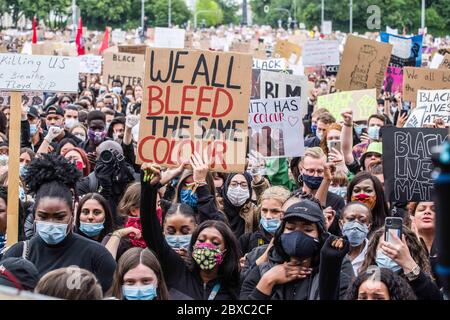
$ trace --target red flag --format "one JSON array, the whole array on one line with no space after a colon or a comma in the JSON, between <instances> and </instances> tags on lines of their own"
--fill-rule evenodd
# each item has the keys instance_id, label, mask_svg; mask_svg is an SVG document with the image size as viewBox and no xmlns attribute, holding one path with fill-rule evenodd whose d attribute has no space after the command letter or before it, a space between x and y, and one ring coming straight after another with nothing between
<instances>
[{"instance_id":1,"label":"red flag","mask_svg":"<svg viewBox=\"0 0 450 320\"><path fill-rule=\"evenodd\" d=\"M102 42L102 44L99 50L99 55L101 55L109 46L109 29L110 28L106 27L104 35Z\"/></svg>"},{"instance_id":2,"label":"red flag","mask_svg":"<svg viewBox=\"0 0 450 320\"><path fill-rule=\"evenodd\" d=\"M82 35L83 30L82 22L82 18L80 17L79 21L78 30L77 28L76 43L77 47L78 55L84 55L85 53L84 41Z\"/></svg>"},{"instance_id":3,"label":"red flag","mask_svg":"<svg viewBox=\"0 0 450 320\"><path fill-rule=\"evenodd\" d=\"M34 15L32 22L32 28L33 32L32 39L32 44L36 44L37 42L37 31L36 18Z\"/></svg>"}]
</instances>

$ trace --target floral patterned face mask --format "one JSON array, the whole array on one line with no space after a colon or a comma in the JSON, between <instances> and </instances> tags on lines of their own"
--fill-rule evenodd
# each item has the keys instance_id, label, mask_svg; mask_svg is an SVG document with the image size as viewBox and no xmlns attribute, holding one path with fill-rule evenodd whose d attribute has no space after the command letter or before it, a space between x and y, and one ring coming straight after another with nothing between
<instances>
[{"instance_id":1,"label":"floral patterned face mask","mask_svg":"<svg viewBox=\"0 0 450 320\"><path fill-rule=\"evenodd\" d=\"M204 242L205 243L199 243L194 246L192 256L194 260L199 266L203 270L212 270L223 262L223 252L218 247L213 244Z\"/></svg>"}]
</instances>

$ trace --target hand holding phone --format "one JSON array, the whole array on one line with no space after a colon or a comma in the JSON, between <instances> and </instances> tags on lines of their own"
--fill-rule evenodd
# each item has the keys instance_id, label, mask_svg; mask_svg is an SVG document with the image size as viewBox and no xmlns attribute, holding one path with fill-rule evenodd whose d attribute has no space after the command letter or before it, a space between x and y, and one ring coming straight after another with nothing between
<instances>
[{"instance_id":1,"label":"hand holding phone","mask_svg":"<svg viewBox=\"0 0 450 320\"><path fill-rule=\"evenodd\" d=\"M403 219L398 217L386 217L385 221L385 225L384 240L387 242L392 242L392 235L394 234L400 239L402 239L402 231Z\"/></svg>"}]
</instances>

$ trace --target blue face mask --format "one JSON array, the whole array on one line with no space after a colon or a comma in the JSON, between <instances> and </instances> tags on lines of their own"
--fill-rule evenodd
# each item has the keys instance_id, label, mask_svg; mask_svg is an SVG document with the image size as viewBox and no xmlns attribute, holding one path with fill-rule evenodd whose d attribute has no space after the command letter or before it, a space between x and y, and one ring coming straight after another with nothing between
<instances>
[{"instance_id":1,"label":"blue face mask","mask_svg":"<svg viewBox=\"0 0 450 320\"><path fill-rule=\"evenodd\" d=\"M155 299L157 295L156 288L154 285L138 286L132 286L124 285L122 288L123 295L126 300L151 300Z\"/></svg>"},{"instance_id":2,"label":"blue face mask","mask_svg":"<svg viewBox=\"0 0 450 320\"><path fill-rule=\"evenodd\" d=\"M355 130L355 131L358 137L360 137L362 133L362 131L365 127L366 128L368 127L365 125L356 125L354 126Z\"/></svg>"},{"instance_id":3,"label":"blue face mask","mask_svg":"<svg viewBox=\"0 0 450 320\"><path fill-rule=\"evenodd\" d=\"M24 165L20 165L19 172L20 176L23 177L25 176L27 171L27 167Z\"/></svg>"},{"instance_id":4,"label":"blue face mask","mask_svg":"<svg viewBox=\"0 0 450 320\"><path fill-rule=\"evenodd\" d=\"M44 241L48 244L53 245L57 244L61 242L65 239L67 232L68 224L53 223L50 222L36 221L36 230L39 235L42 239Z\"/></svg>"},{"instance_id":5,"label":"blue face mask","mask_svg":"<svg viewBox=\"0 0 450 320\"><path fill-rule=\"evenodd\" d=\"M100 234L101 232L104 228L104 223L86 223L80 222L80 228L79 230L89 237L94 237Z\"/></svg>"},{"instance_id":6,"label":"blue face mask","mask_svg":"<svg viewBox=\"0 0 450 320\"><path fill-rule=\"evenodd\" d=\"M378 267L383 268L389 269L397 274L401 269L402 271L402 267L400 266L393 260L387 256L380 250L378 250L376 254L376 261L375 261Z\"/></svg>"},{"instance_id":7,"label":"blue face mask","mask_svg":"<svg viewBox=\"0 0 450 320\"><path fill-rule=\"evenodd\" d=\"M281 221L277 219L271 219L269 220L261 216L260 223L264 229L265 230L270 233L273 234L274 234L276 230L277 230L281 223Z\"/></svg>"},{"instance_id":8,"label":"blue face mask","mask_svg":"<svg viewBox=\"0 0 450 320\"><path fill-rule=\"evenodd\" d=\"M356 220L355 220L347 222L343 225L343 229L342 231L344 236L348 236L347 237L352 247L356 247L362 244L364 240L367 236L369 230L366 224L363 224Z\"/></svg>"},{"instance_id":9,"label":"blue face mask","mask_svg":"<svg viewBox=\"0 0 450 320\"><path fill-rule=\"evenodd\" d=\"M192 190L187 189L183 189L180 193L181 199L181 203L183 203L187 204L193 208L194 209L198 208L197 207L198 199L196 192L195 194Z\"/></svg>"},{"instance_id":10,"label":"blue face mask","mask_svg":"<svg viewBox=\"0 0 450 320\"><path fill-rule=\"evenodd\" d=\"M347 187L344 186L332 187L333 186L329 187L328 191L335 194L340 196L345 199L347 194Z\"/></svg>"},{"instance_id":11,"label":"blue face mask","mask_svg":"<svg viewBox=\"0 0 450 320\"><path fill-rule=\"evenodd\" d=\"M19 197L20 201L25 202L26 200L26 194L24 189L22 188L24 187L19 186Z\"/></svg>"},{"instance_id":12,"label":"blue face mask","mask_svg":"<svg viewBox=\"0 0 450 320\"><path fill-rule=\"evenodd\" d=\"M191 235L189 234L187 235L166 235L165 238L170 247L174 249L178 249L182 248L187 249L189 246L191 239Z\"/></svg>"},{"instance_id":13,"label":"blue face mask","mask_svg":"<svg viewBox=\"0 0 450 320\"><path fill-rule=\"evenodd\" d=\"M38 128L37 124L30 124L30 135L33 136L38 132Z\"/></svg>"},{"instance_id":14,"label":"blue face mask","mask_svg":"<svg viewBox=\"0 0 450 320\"><path fill-rule=\"evenodd\" d=\"M368 128L368 133L369 137L373 140L378 140L379 138L380 127L378 126L373 126Z\"/></svg>"},{"instance_id":15,"label":"blue face mask","mask_svg":"<svg viewBox=\"0 0 450 320\"><path fill-rule=\"evenodd\" d=\"M305 174L302 174L300 177L304 184L309 188L313 190L318 190L323 180L323 177L310 176Z\"/></svg>"}]
</instances>

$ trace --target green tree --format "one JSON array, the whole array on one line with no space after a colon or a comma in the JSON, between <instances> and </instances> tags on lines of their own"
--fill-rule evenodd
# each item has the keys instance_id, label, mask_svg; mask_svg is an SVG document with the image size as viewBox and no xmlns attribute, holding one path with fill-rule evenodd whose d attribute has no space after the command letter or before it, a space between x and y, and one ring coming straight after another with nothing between
<instances>
[{"instance_id":1,"label":"green tree","mask_svg":"<svg viewBox=\"0 0 450 320\"><path fill-rule=\"evenodd\" d=\"M132 2L136 2L138 0L83 0L76 3L79 6L83 20L84 25L85 25L92 29L98 29L103 30L107 26L118 27L122 27L127 20L129 15Z\"/></svg>"},{"instance_id":2,"label":"green tree","mask_svg":"<svg viewBox=\"0 0 450 320\"><path fill-rule=\"evenodd\" d=\"M146 7L146 11L149 17L151 26L166 27L168 26L168 11L169 5L168 0L156 0L150 2ZM186 23L191 18L191 13L186 4L184 0L172 0L171 5L171 19L172 25L176 25L181 26Z\"/></svg>"},{"instance_id":3,"label":"green tree","mask_svg":"<svg viewBox=\"0 0 450 320\"><path fill-rule=\"evenodd\" d=\"M237 14L238 11L240 7L236 0L217 0L217 2L219 6L223 13L223 22L224 24L228 24L232 23L235 24L239 24L240 20L240 18Z\"/></svg>"},{"instance_id":4,"label":"green tree","mask_svg":"<svg viewBox=\"0 0 450 320\"><path fill-rule=\"evenodd\" d=\"M196 6L197 18L197 22L199 26L204 19L207 27L212 26L220 25L223 21L223 12L217 2L213 0L197 0Z\"/></svg>"}]
</instances>

